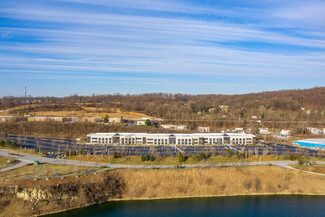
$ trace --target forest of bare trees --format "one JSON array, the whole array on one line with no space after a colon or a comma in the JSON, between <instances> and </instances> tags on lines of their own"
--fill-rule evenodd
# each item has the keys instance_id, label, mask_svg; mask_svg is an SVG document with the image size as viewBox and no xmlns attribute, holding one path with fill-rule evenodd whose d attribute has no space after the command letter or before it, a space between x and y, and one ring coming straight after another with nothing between
<instances>
[{"instance_id":1,"label":"forest of bare trees","mask_svg":"<svg viewBox=\"0 0 325 217\"><path fill-rule=\"evenodd\" d=\"M57 111L64 110L75 110L82 109L79 105L101 108L108 112L115 108L119 108L123 111L127 111L140 112L152 116L170 120L190 121L195 120L213 121L218 120L238 122L250 121L252 117L266 122L287 121L295 122L304 121L321 124L324 123L325 105L325 87L300 90L288 90L235 95L216 95L212 94L204 95L171 94L163 93L153 93L128 95L115 94L84 96L73 95L66 97L33 97L29 96L26 100L24 97L3 97L0 101L0 109L3 110L26 104L37 103L42 106L36 107L32 107L30 111L41 110L53 110ZM18 113L13 110L12 113Z\"/></svg>"}]
</instances>

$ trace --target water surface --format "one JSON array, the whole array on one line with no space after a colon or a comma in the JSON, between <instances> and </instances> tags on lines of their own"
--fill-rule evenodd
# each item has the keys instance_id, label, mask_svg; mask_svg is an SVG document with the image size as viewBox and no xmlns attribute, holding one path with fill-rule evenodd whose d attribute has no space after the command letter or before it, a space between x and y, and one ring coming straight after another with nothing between
<instances>
[{"instance_id":1,"label":"water surface","mask_svg":"<svg viewBox=\"0 0 325 217\"><path fill-rule=\"evenodd\" d=\"M52 215L49 216L54 217L108 217L112 216L116 217L121 216L134 217L153 216L157 217L164 216L223 216L246 217L263 216L286 217L293 216L310 217L325 216L325 196L240 196L238 197L228 197L206 198L184 199L159 200L141 201L116 201L103 204Z\"/></svg>"}]
</instances>

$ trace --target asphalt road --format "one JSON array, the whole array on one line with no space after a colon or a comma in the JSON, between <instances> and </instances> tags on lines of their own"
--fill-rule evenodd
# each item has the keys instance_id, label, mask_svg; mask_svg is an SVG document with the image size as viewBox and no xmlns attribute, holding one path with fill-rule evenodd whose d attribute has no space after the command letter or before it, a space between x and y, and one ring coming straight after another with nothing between
<instances>
[{"instance_id":1,"label":"asphalt road","mask_svg":"<svg viewBox=\"0 0 325 217\"><path fill-rule=\"evenodd\" d=\"M59 159L48 157L43 157L32 155L15 152L6 150L0 149L0 156L4 156L13 158L24 163L19 165L22 166L29 163L33 163L35 161L39 161L40 163L61 164L71 165L78 166L98 167L117 168L133 168L137 169L146 168L175 168L175 165L130 165L118 164L98 163L90 162L78 161ZM184 164L182 168L192 168L213 167L236 166L244 166L267 165L274 165L287 168L289 164L293 164L297 162L293 161L262 161L260 162L243 162L233 163L211 164ZM15 167L11 166L10 169L18 168L18 163Z\"/></svg>"},{"instance_id":2,"label":"asphalt road","mask_svg":"<svg viewBox=\"0 0 325 217\"><path fill-rule=\"evenodd\" d=\"M22 161L17 164L10 166L0 169L0 172L8 171L14 169L18 168L22 166L24 166L30 163L29 161ZM22 158L21 160L23 160Z\"/></svg>"},{"instance_id":3,"label":"asphalt road","mask_svg":"<svg viewBox=\"0 0 325 217\"><path fill-rule=\"evenodd\" d=\"M2 172L14 169L23 166L27 164L32 163L37 160L41 163L60 164L79 166L97 167L116 168L129 168L141 169L164 168L176 168L172 165L161 165L157 166L157 165L153 166L147 165L128 165L110 164L100 163L86 162L56 159L48 157L40 157L32 155L24 154L0 149L0 156L9 156L17 160L22 161L15 165L4 168L0 170ZM218 167L222 167L229 166L227 167L238 166L252 166L271 165L278 166L284 168L302 172L311 174L316 175L325 176L325 174L297 169L289 166L291 164L296 164L296 161L265 161L263 162L242 162L234 163L212 164L202 164L182 165L183 168L197 168ZM325 162L313 162L316 164L320 164L325 165ZM44 168L44 164L42 168L39 172Z\"/></svg>"}]
</instances>

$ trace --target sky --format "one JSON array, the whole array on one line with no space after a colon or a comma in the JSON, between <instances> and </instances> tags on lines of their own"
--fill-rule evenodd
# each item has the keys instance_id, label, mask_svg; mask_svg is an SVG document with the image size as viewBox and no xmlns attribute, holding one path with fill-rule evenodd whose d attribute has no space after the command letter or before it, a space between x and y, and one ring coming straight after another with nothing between
<instances>
[{"instance_id":1,"label":"sky","mask_svg":"<svg viewBox=\"0 0 325 217\"><path fill-rule=\"evenodd\" d=\"M24 96L24 86L27 86L27 94L34 96L56 96L126 93L134 94L152 92L200 94L239 94L253 92L288 89L302 89L325 85L325 1L303 0L229 0L225 1L217 0L27 0L0 0L0 96Z\"/></svg>"}]
</instances>

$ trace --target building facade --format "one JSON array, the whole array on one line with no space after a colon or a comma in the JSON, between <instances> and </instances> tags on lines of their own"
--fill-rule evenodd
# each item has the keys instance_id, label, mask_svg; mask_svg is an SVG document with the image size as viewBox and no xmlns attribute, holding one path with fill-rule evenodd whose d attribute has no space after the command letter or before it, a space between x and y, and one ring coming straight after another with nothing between
<instances>
[{"instance_id":1,"label":"building facade","mask_svg":"<svg viewBox=\"0 0 325 217\"><path fill-rule=\"evenodd\" d=\"M100 144L123 145L128 144L133 145L137 144L138 145L142 144L147 145L196 145L217 144L221 144L230 145L235 144L242 145L246 145L255 143L255 136L251 134L239 133L231 133L227 134L219 133L210 133L188 134L158 134L136 133L96 133L92 134L87 134L87 143L92 144Z\"/></svg>"},{"instance_id":2,"label":"building facade","mask_svg":"<svg viewBox=\"0 0 325 217\"><path fill-rule=\"evenodd\" d=\"M186 125L169 124L168 124L161 124L160 127L164 129L177 130L184 130L188 129L186 127Z\"/></svg>"},{"instance_id":3,"label":"building facade","mask_svg":"<svg viewBox=\"0 0 325 217\"><path fill-rule=\"evenodd\" d=\"M283 129L280 131L280 135L286 137L291 135L291 130L289 129Z\"/></svg>"},{"instance_id":4,"label":"building facade","mask_svg":"<svg viewBox=\"0 0 325 217\"><path fill-rule=\"evenodd\" d=\"M39 122L54 121L59 122L72 121L72 118L66 117L43 117L37 116L35 117L28 117L28 121L31 122Z\"/></svg>"},{"instance_id":5,"label":"building facade","mask_svg":"<svg viewBox=\"0 0 325 217\"><path fill-rule=\"evenodd\" d=\"M17 119L16 117L12 116L0 116L0 122L11 122Z\"/></svg>"},{"instance_id":6,"label":"building facade","mask_svg":"<svg viewBox=\"0 0 325 217\"><path fill-rule=\"evenodd\" d=\"M269 134L270 133L268 128L259 128L259 133L262 134Z\"/></svg>"},{"instance_id":7,"label":"building facade","mask_svg":"<svg viewBox=\"0 0 325 217\"><path fill-rule=\"evenodd\" d=\"M210 127L198 127L198 132L203 133L209 133L210 131Z\"/></svg>"},{"instance_id":8,"label":"building facade","mask_svg":"<svg viewBox=\"0 0 325 217\"><path fill-rule=\"evenodd\" d=\"M92 117L83 117L85 118L81 118L80 117L79 122L85 122L94 123L101 122L104 120L102 118Z\"/></svg>"},{"instance_id":9,"label":"building facade","mask_svg":"<svg viewBox=\"0 0 325 217\"><path fill-rule=\"evenodd\" d=\"M310 127L307 127L307 129L311 134L320 135L325 135L325 128L323 129L314 128Z\"/></svg>"}]
</instances>

